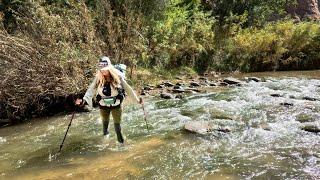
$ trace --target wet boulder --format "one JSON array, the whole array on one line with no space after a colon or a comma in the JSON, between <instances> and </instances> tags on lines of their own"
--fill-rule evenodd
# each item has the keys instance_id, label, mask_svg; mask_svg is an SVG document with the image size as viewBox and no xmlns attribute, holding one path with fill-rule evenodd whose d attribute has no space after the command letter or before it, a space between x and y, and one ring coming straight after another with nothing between
<instances>
[{"instance_id":1,"label":"wet boulder","mask_svg":"<svg viewBox=\"0 0 320 180\"><path fill-rule=\"evenodd\" d=\"M218 129L219 128L215 126L211 123L207 121L191 121L187 122L184 126L184 129L189 132L199 134L204 135L214 130L214 129Z\"/></svg>"},{"instance_id":2,"label":"wet boulder","mask_svg":"<svg viewBox=\"0 0 320 180\"><path fill-rule=\"evenodd\" d=\"M266 123L264 123L260 125L260 128L266 131L271 131L271 127Z\"/></svg>"},{"instance_id":3,"label":"wet boulder","mask_svg":"<svg viewBox=\"0 0 320 180\"><path fill-rule=\"evenodd\" d=\"M208 81L208 78L204 77L199 77L199 80L204 81Z\"/></svg>"},{"instance_id":4,"label":"wet boulder","mask_svg":"<svg viewBox=\"0 0 320 180\"><path fill-rule=\"evenodd\" d=\"M291 107L295 104L291 103L283 102L285 103L280 103L281 106L290 107Z\"/></svg>"},{"instance_id":5,"label":"wet boulder","mask_svg":"<svg viewBox=\"0 0 320 180\"><path fill-rule=\"evenodd\" d=\"M183 87L179 86L180 87L175 87L172 91L172 92L177 93L184 93L185 91L185 89Z\"/></svg>"},{"instance_id":6,"label":"wet boulder","mask_svg":"<svg viewBox=\"0 0 320 180\"><path fill-rule=\"evenodd\" d=\"M177 85L175 86L185 86L185 84L181 82L179 82L175 84Z\"/></svg>"},{"instance_id":7,"label":"wet boulder","mask_svg":"<svg viewBox=\"0 0 320 180\"><path fill-rule=\"evenodd\" d=\"M209 110L211 120L212 119L221 119L228 120L232 120L235 118L231 117L233 116L229 114L222 110L216 109L214 108Z\"/></svg>"},{"instance_id":8,"label":"wet boulder","mask_svg":"<svg viewBox=\"0 0 320 180\"><path fill-rule=\"evenodd\" d=\"M194 88L187 88L184 90L188 91L201 92L201 90Z\"/></svg>"},{"instance_id":9,"label":"wet boulder","mask_svg":"<svg viewBox=\"0 0 320 180\"><path fill-rule=\"evenodd\" d=\"M242 81L241 81L237 79L233 78L229 77L231 78L226 78L222 81L228 84L229 85L238 85L242 84Z\"/></svg>"},{"instance_id":10,"label":"wet boulder","mask_svg":"<svg viewBox=\"0 0 320 180\"><path fill-rule=\"evenodd\" d=\"M228 127L218 127L217 131L225 133L231 132L231 129Z\"/></svg>"},{"instance_id":11,"label":"wet boulder","mask_svg":"<svg viewBox=\"0 0 320 180\"><path fill-rule=\"evenodd\" d=\"M169 82L164 82L163 85L167 87L173 87L175 85L173 83Z\"/></svg>"},{"instance_id":12,"label":"wet boulder","mask_svg":"<svg viewBox=\"0 0 320 180\"><path fill-rule=\"evenodd\" d=\"M255 82L261 82L261 79L256 77L245 77L246 82L254 81Z\"/></svg>"},{"instance_id":13,"label":"wet boulder","mask_svg":"<svg viewBox=\"0 0 320 180\"><path fill-rule=\"evenodd\" d=\"M145 86L143 89L143 90L148 91L153 90L153 88L149 86Z\"/></svg>"},{"instance_id":14,"label":"wet boulder","mask_svg":"<svg viewBox=\"0 0 320 180\"><path fill-rule=\"evenodd\" d=\"M218 84L216 83L211 82L210 81L209 86L218 86Z\"/></svg>"},{"instance_id":15,"label":"wet boulder","mask_svg":"<svg viewBox=\"0 0 320 180\"><path fill-rule=\"evenodd\" d=\"M195 87L199 87L201 85L197 82L192 81L191 83L190 81L190 86Z\"/></svg>"},{"instance_id":16,"label":"wet boulder","mask_svg":"<svg viewBox=\"0 0 320 180\"><path fill-rule=\"evenodd\" d=\"M174 99L174 96L172 94L163 92L163 93L160 94L160 97L164 99Z\"/></svg>"},{"instance_id":17,"label":"wet boulder","mask_svg":"<svg viewBox=\"0 0 320 180\"><path fill-rule=\"evenodd\" d=\"M181 94L178 94L174 97L177 99L183 99L185 97Z\"/></svg>"},{"instance_id":18,"label":"wet boulder","mask_svg":"<svg viewBox=\"0 0 320 180\"><path fill-rule=\"evenodd\" d=\"M289 98L292 99L296 99L296 97L292 95L290 95Z\"/></svg>"},{"instance_id":19,"label":"wet boulder","mask_svg":"<svg viewBox=\"0 0 320 180\"><path fill-rule=\"evenodd\" d=\"M283 95L277 94L270 94L270 96L275 97L283 97Z\"/></svg>"},{"instance_id":20,"label":"wet boulder","mask_svg":"<svg viewBox=\"0 0 320 180\"><path fill-rule=\"evenodd\" d=\"M164 84L160 84L156 86L158 87L157 88L161 89L165 88L165 85Z\"/></svg>"},{"instance_id":21,"label":"wet boulder","mask_svg":"<svg viewBox=\"0 0 320 180\"><path fill-rule=\"evenodd\" d=\"M305 113L302 113L296 116L296 121L301 122L299 123L311 122L315 121L314 117L310 115Z\"/></svg>"},{"instance_id":22,"label":"wet boulder","mask_svg":"<svg viewBox=\"0 0 320 180\"><path fill-rule=\"evenodd\" d=\"M141 91L140 95L144 95L143 96L147 94L145 91Z\"/></svg>"},{"instance_id":23,"label":"wet boulder","mask_svg":"<svg viewBox=\"0 0 320 180\"><path fill-rule=\"evenodd\" d=\"M172 88L175 89L179 89L183 87L179 85L178 85L176 85Z\"/></svg>"},{"instance_id":24,"label":"wet boulder","mask_svg":"<svg viewBox=\"0 0 320 180\"><path fill-rule=\"evenodd\" d=\"M219 82L219 86L228 86L229 84L225 82Z\"/></svg>"},{"instance_id":25,"label":"wet boulder","mask_svg":"<svg viewBox=\"0 0 320 180\"><path fill-rule=\"evenodd\" d=\"M308 124L301 127L301 129L305 131L315 133L319 133L320 131L320 127L314 124Z\"/></svg>"},{"instance_id":26,"label":"wet boulder","mask_svg":"<svg viewBox=\"0 0 320 180\"><path fill-rule=\"evenodd\" d=\"M301 98L304 100L311 101L319 101L319 99L305 96L306 97Z\"/></svg>"}]
</instances>

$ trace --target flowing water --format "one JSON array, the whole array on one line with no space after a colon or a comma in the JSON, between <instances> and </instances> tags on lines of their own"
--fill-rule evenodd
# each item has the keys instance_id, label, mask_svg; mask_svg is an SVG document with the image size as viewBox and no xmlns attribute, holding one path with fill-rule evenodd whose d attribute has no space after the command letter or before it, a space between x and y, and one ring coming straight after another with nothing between
<instances>
[{"instance_id":1,"label":"flowing water","mask_svg":"<svg viewBox=\"0 0 320 180\"><path fill-rule=\"evenodd\" d=\"M320 179L320 133L307 132L300 128L306 125L320 126L320 71L304 72L262 73L252 75L266 77L266 82L250 82L238 87L214 88L209 89L207 93L190 95L180 100L165 100L154 98L148 99L145 105L150 132L146 130L142 108L138 106L125 108L122 124L127 143L124 147L117 145L115 134L111 123L111 137L108 141L102 138L102 127L98 110L88 113L82 113L76 114L61 153L57 154L58 149L70 119L72 115L60 116L38 120L34 120L29 123L0 129L0 179L58 179L63 178L80 179L185 179ZM181 129L187 121L208 121L231 130L227 133L214 131L204 135L190 134ZM305 100L305 97L319 99L315 101ZM251 76L252 74L238 75L238 77ZM270 94L277 94L282 97L274 97Z\"/></svg>"}]
</instances>

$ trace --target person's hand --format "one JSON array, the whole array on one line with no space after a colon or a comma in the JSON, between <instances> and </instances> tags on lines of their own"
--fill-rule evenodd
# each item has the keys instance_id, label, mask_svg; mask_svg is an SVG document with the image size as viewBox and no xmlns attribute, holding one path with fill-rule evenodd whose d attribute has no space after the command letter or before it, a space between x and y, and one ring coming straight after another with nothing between
<instances>
[{"instance_id":1,"label":"person's hand","mask_svg":"<svg viewBox=\"0 0 320 180\"><path fill-rule=\"evenodd\" d=\"M143 104L143 100L140 96L139 103L142 104Z\"/></svg>"},{"instance_id":2,"label":"person's hand","mask_svg":"<svg viewBox=\"0 0 320 180\"><path fill-rule=\"evenodd\" d=\"M82 99L78 99L75 101L75 105L80 106L84 105L83 104L83 100Z\"/></svg>"}]
</instances>

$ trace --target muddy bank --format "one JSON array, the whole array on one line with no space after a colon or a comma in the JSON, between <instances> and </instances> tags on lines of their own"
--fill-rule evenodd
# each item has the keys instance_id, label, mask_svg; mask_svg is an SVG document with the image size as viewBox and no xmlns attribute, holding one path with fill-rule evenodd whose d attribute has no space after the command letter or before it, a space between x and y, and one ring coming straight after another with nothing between
<instances>
[{"instance_id":1,"label":"muddy bank","mask_svg":"<svg viewBox=\"0 0 320 180\"><path fill-rule=\"evenodd\" d=\"M60 113L67 113L72 111L76 111L80 112L84 110L74 105L75 99L83 97L84 93L79 94L75 94L64 96L56 96L52 94L46 95L42 95L38 96L36 100L30 101L31 102L24 107L25 111L22 112L14 108L4 102L0 103L0 127L11 125L13 125L27 121L28 119L42 117L51 116L56 115Z\"/></svg>"}]
</instances>

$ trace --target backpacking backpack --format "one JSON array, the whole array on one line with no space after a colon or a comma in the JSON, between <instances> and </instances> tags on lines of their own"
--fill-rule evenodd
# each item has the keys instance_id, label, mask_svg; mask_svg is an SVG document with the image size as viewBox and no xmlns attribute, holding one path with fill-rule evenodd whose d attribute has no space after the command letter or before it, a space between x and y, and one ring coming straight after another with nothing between
<instances>
[{"instance_id":1,"label":"backpacking backpack","mask_svg":"<svg viewBox=\"0 0 320 180\"><path fill-rule=\"evenodd\" d=\"M123 78L125 78L126 72L126 68L128 67L124 64L117 64L113 66L122 73Z\"/></svg>"}]
</instances>

